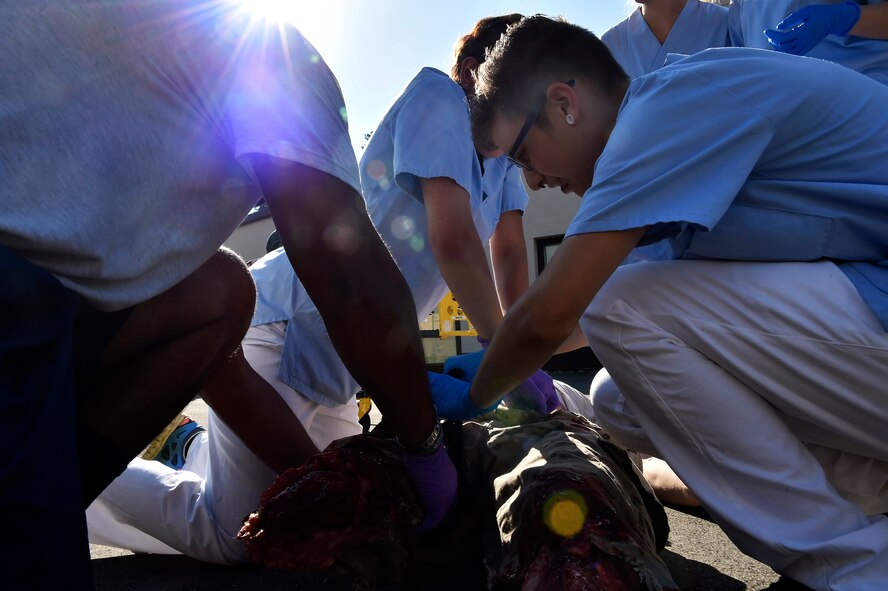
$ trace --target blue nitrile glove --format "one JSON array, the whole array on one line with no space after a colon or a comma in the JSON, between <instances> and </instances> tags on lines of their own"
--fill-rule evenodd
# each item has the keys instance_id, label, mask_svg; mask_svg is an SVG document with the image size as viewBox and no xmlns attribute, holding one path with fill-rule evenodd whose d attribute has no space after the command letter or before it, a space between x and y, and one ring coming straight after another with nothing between
<instances>
[{"instance_id":1,"label":"blue nitrile glove","mask_svg":"<svg viewBox=\"0 0 888 591\"><path fill-rule=\"evenodd\" d=\"M829 34L842 36L847 35L860 18L861 12L860 6L852 1L841 4L817 4L806 6L794 12L778 23L775 29L769 29L763 32L771 45L778 51L798 55L806 55Z\"/></svg>"},{"instance_id":2,"label":"blue nitrile glove","mask_svg":"<svg viewBox=\"0 0 888 591\"><path fill-rule=\"evenodd\" d=\"M497 407L498 402L487 409L481 409L476 406L469 396L470 382L466 380L429 371L428 375L433 402L440 417L453 420L467 420L490 411Z\"/></svg>"},{"instance_id":3,"label":"blue nitrile glove","mask_svg":"<svg viewBox=\"0 0 888 591\"><path fill-rule=\"evenodd\" d=\"M464 381L471 382L474 378L483 359L486 350L482 350L470 353L452 356L445 361L443 369L444 373Z\"/></svg>"},{"instance_id":4,"label":"blue nitrile glove","mask_svg":"<svg viewBox=\"0 0 888 591\"><path fill-rule=\"evenodd\" d=\"M542 370L537 370L534 374L505 396L506 403L512 408L516 408L535 411L541 414L545 414L560 407L560 400L557 395L551 377ZM455 356L448 358L444 365L444 372L469 382L473 380L479 367L485 351L483 350L477 352ZM483 347L488 343L479 339Z\"/></svg>"},{"instance_id":5,"label":"blue nitrile glove","mask_svg":"<svg viewBox=\"0 0 888 591\"><path fill-rule=\"evenodd\" d=\"M424 512L423 519L416 531L423 532L433 528L440 524L455 501L457 494L457 473L446 451L446 447L442 444L431 455L415 455L405 451L404 455L406 468L416 491L419 495Z\"/></svg>"}]
</instances>

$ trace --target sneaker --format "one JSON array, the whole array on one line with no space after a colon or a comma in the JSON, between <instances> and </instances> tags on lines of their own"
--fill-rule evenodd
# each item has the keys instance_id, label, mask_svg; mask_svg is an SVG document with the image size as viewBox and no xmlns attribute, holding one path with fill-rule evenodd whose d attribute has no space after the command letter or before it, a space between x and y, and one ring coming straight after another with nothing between
<instances>
[{"instance_id":1,"label":"sneaker","mask_svg":"<svg viewBox=\"0 0 888 591\"><path fill-rule=\"evenodd\" d=\"M188 449L196 436L206 430L190 417L179 415L167 427L148 447L142 457L149 460L153 459L175 470L181 469L184 465Z\"/></svg>"}]
</instances>

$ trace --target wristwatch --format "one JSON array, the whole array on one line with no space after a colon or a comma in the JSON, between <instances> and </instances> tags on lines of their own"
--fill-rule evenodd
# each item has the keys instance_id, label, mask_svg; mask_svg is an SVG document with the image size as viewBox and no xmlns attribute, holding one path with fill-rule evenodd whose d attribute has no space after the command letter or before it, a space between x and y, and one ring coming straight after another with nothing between
<instances>
[{"instance_id":1,"label":"wristwatch","mask_svg":"<svg viewBox=\"0 0 888 591\"><path fill-rule=\"evenodd\" d=\"M433 454L443 443L443 432L440 421L436 415L433 429L428 437L424 440L416 445L408 446L401 445L403 450L407 453L412 455L429 456Z\"/></svg>"}]
</instances>

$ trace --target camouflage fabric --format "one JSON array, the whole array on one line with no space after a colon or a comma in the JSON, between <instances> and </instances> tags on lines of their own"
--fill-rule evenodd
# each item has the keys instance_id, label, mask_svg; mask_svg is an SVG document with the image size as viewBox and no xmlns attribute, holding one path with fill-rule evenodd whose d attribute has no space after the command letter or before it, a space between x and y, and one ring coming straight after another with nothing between
<instances>
[{"instance_id":1,"label":"camouflage fabric","mask_svg":"<svg viewBox=\"0 0 888 591\"><path fill-rule=\"evenodd\" d=\"M665 542L667 527L663 510L641 483L642 479L623 451L610 444L598 427L578 415L559 410L544 416L531 412L500 409L482 418L488 420L468 422L463 431L479 430L479 443L486 433L485 453L490 455L489 481L493 491L495 516L500 543L487 547L485 561L488 569L490 587L520 585L522 590L545 589L643 589L656 590L677 588L664 564L655 553Z\"/></svg>"},{"instance_id":2,"label":"camouflage fabric","mask_svg":"<svg viewBox=\"0 0 888 591\"><path fill-rule=\"evenodd\" d=\"M448 578L463 588L474 588L472 581L494 589L551 590L656 590L677 588L656 552L664 546L668 530L665 514L624 451L609 442L598 427L581 416L561 410L545 415L501 408L475 420L445 425L449 451L460 476L460 494L456 505L442 527L418 538L410 525L418 520L419 510L402 466L396 441L366 434L334 442L327 450L295 471L289 471L269 490L239 536L248 543L251 556L260 564L288 568L329 568L350 573L365 589L377 581L441 581ZM336 467L353 472L344 480Z\"/></svg>"}]
</instances>

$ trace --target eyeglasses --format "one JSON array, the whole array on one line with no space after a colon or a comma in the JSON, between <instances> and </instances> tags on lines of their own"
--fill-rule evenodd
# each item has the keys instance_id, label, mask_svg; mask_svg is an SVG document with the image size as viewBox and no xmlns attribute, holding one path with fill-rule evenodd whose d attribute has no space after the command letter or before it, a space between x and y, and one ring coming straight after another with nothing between
<instances>
[{"instance_id":1,"label":"eyeglasses","mask_svg":"<svg viewBox=\"0 0 888 591\"><path fill-rule=\"evenodd\" d=\"M517 158L517 153L530 129L537 120L547 100L547 96L544 95L536 108L528 115L513 144L510 150L506 156L508 160L520 168L526 170L530 170L531 166ZM565 83L572 87L575 85L575 79L571 79Z\"/></svg>"}]
</instances>

